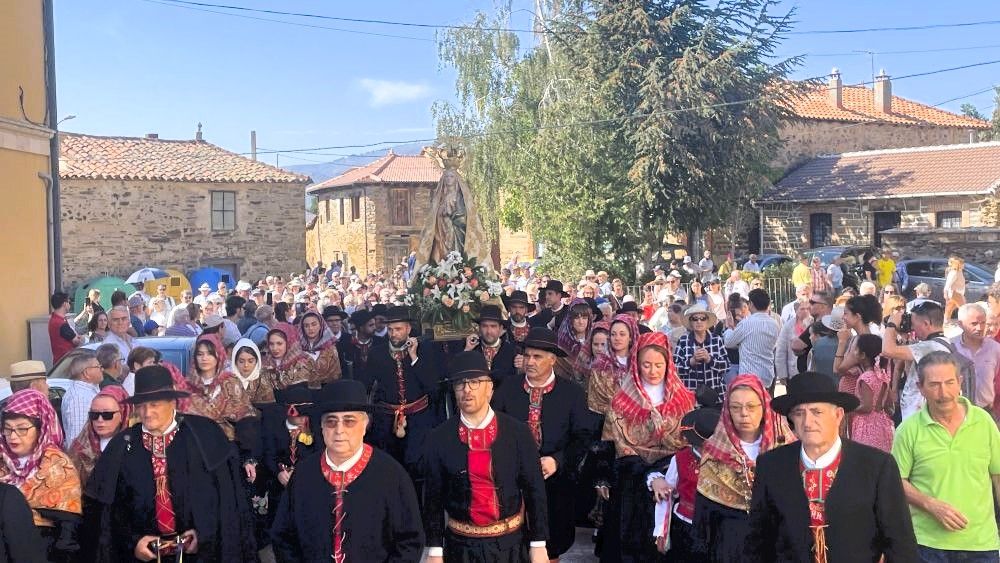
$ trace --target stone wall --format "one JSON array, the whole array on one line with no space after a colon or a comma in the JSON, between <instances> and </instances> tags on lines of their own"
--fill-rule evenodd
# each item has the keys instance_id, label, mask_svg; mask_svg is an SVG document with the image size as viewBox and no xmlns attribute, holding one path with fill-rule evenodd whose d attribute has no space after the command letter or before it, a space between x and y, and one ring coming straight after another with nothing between
<instances>
[{"instance_id":1,"label":"stone wall","mask_svg":"<svg viewBox=\"0 0 1000 563\"><path fill-rule=\"evenodd\" d=\"M779 131L779 136L784 144L771 165L784 170L796 167L817 155L869 150L969 143L969 132L960 128L948 127L898 125L882 123L851 123L810 120L791 120L784 122Z\"/></svg>"},{"instance_id":2,"label":"stone wall","mask_svg":"<svg viewBox=\"0 0 1000 563\"><path fill-rule=\"evenodd\" d=\"M251 183L247 184L101 180L73 180L61 181L62 219L62 250L64 285L72 287L94 276L107 274L125 277L138 268L149 266L178 269L186 273L204 266L234 267L236 276L246 279L261 277L267 273L296 271L305 268L305 244L302 230L304 185L298 184ZM235 231L211 231L211 191L230 191L236 194Z\"/></svg>"},{"instance_id":3,"label":"stone wall","mask_svg":"<svg viewBox=\"0 0 1000 563\"><path fill-rule=\"evenodd\" d=\"M1000 257L1000 228L992 227L979 227L963 229L894 229L883 233L884 246L897 251L905 258L936 257L946 257L954 254L963 257L966 261L981 264L991 271Z\"/></svg>"},{"instance_id":4,"label":"stone wall","mask_svg":"<svg viewBox=\"0 0 1000 563\"><path fill-rule=\"evenodd\" d=\"M996 220L982 211L997 206L997 197L970 197L936 197L804 203L768 204L760 206L763 217L763 236L762 253L779 253L790 254L810 248L810 215L814 213L830 213L832 221L832 245L874 245L874 213L896 211L900 213L900 228L928 230L937 226L936 213L944 211L962 211L962 227L996 226ZM955 229L941 229L949 233Z\"/></svg>"}]
</instances>

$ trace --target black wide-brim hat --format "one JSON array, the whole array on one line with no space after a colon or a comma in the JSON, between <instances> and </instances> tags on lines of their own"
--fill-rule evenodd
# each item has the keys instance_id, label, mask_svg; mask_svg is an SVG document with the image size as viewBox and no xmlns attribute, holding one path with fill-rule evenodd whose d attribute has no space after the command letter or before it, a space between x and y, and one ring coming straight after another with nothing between
<instances>
[{"instance_id":1,"label":"black wide-brim hat","mask_svg":"<svg viewBox=\"0 0 1000 563\"><path fill-rule=\"evenodd\" d=\"M159 365L152 365L138 369L135 374L135 392L127 401L132 404L139 404L152 401L181 399L191 395L187 392L174 389L172 376L167 368Z\"/></svg>"},{"instance_id":2,"label":"black wide-brim hat","mask_svg":"<svg viewBox=\"0 0 1000 563\"><path fill-rule=\"evenodd\" d=\"M629 301L622 304L617 312L618 313L623 313L632 312L639 313L640 311L638 305L635 301Z\"/></svg>"},{"instance_id":3,"label":"black wide-brim hat","mask_svg":"<svg viewBox=\"0 0 1000 563\"><path fill-rule=\"evenodd\" d=\"M855 410L860 404L860 400L854 395L838 391L833 379L823 374L815 372L804 372L789 379L786 387L787 393L771 400L771 407L781 415L788 416L789 412L797 405L811 403L829 403L843 408L849 412Z\"/></svg>"},{"instance_id":4,"label":"black wide-brim hat","mask_svg":"<svg viewBox=\"0 0 1000 563\"><path fill-rule=\"evenodd\" d=\"M355 327L359 327L369 322L375 316L369 310L365 309L359 309L350 315L350 321Z\"/></svg>"},{"instance_id":5,"label":"black wide-brim hat","mask_svg":"<svg viewBox=\"0 0 1000 563\"><path fill-rule=\"evenodd\" d=\"M528 297L526 292L519 290L515 290L508 296L502 296L502 300L508 308L513 304L517 303L525 305L529 312L536 310L536 305L528 300Z\"/></svg>"},{"instance_id":6,"label":"black wide-brim hat","mask_svg":"<svg viewBox=\"0 0 1000 563\"><path fill-rule=\"evenodd\" d=\"M506 321L503 317L502 311L499 306L490 304L485 304L480 309L479 317L473 319L474 322L479 323L483 321L494 321L502 325L506 325Z\"/></svg>"},{"instance_id":7,"label":"black wide-brim hat","mask_svg":"<svg viewBox=\"0 0 1000 563\"><path fill-rule=\"evenodd\" d=\"M336 412L352 412L356 411L370 413L374 409L369 402L365 387L361 382L354 380L340 379L324 385L320 390L313 393L313 404L304 409L314 416L321 416L327 413Z\"/></svg>"},{"instance_id":8,"label":"black wide-brim hat","mask_svg":"<svg viewBox=\"0 0 1000 563\"><path fill-rule=\"evenodd\" d=\"M454 356L448 367L447 383L452 384L458 383L466 380L479 378L485 376L493 378L485 357L481 352L473 350L471 351L464 351Z\"/></svg>"},{"instance_id":9,"label":"black wide-brim hat","mask_svg":"<svg viewBox=\"0 0 1000 563\"><path fill-rule=\"evenodd\" d=\"M389 313L389 309L386 304L382 303L377 303L371 307L371 311L374 316L385 316Z\"/></svg>"},{"instance_id":10,"label":"black wide-brim hat","mask_svg":"<svg viewBox=\"0 0 1000 563\"><path fill-rule=\"evenodd\" d=\"M552 353L559 357L566 357L567 353L558 346L556 333L545 327L535 327L530 329L522 344L525 349L529 348L547 351Z\"/></svg>"},{"instance_id":11,"label":"black wide-brim hat","mask_svg":"<svg viewBox=\"0 0 1000 563\"><path fill-rule=\"evenodd\" d=\"M702 445L707 439L711 437L715 430L721 417L721 409L714 407L701 407L687 413L681 420L681 436L692 446L697 447Z\"/></svg>"},{"instance_id":12,"label":"black wide-brim hat","mask_svg":"<svg viewBox=\"0 0 1000 563\"><path fill-rule=\"evenodd\" d=\"M410 315L410 308L405 306L394 306L389 308L385 315L386 317L386 323L403 322L412 322Z\"/></svg>"},{"instance_id":13,"label":"black wide-brim hat","mask_svg":"<svg viewBox=\"0 0 1000 563\"><path fill-rule=\"evenodd\" d=\"M348 319L349 315L339 307L331 305L331 306L324 307L322 314L324 320L328 319L332 317L337 317L342 320Z\"/></svg>"},{"instance_id":14,"label":"black wide-brim hat","mask_svg":"<svg viewBox=\"0 0 1000 563\"><path fill-rule=\"evenodd\" d=\"M539 295L544 295L546 291L552 290L561 293L563 297L568 297L569 295L564 289L562 281L556 280L549 280L546 286L539 288Z\"/></svg>"}]
</instances>

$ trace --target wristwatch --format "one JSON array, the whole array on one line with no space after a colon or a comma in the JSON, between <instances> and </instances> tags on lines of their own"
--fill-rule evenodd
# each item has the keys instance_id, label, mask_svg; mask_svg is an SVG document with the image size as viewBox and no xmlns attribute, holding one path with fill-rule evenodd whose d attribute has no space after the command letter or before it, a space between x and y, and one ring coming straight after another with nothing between
<instances>
[{"instance_id":1,"label":"wristwatch","mask_svg":"<svg viewBox=\"0 0 1000 563\"><path fill-rule=\"evenodd\" d=\"M897 325L894 323L890 321L886 321L883 326L886 328L898 329Z\"/></svg>"}]
</instances>

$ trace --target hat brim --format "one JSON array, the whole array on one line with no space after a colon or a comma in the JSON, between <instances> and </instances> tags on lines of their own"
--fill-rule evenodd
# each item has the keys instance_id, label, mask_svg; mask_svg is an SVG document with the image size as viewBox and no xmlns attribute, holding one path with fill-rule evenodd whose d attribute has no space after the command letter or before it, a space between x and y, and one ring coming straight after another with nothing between
<instances>
[{"instance_id":1,"label":"hat brim","mask_svg":"<svg viewBox=\"0 0 1000 563\"><path fill-rule=\"evenodd\" d=\"M334 401L315 403L301 410L316 416L322 416L323 414L335 412L361 412L372 413L374 409L372 405L363 403L357 403Z\"/></svg>"},{"instance_id":2,"label":"hat brim","mask_svg":"<svg viewBox=\"0 0 1000 563\"><path fill-rule=\"evenodd\" d=\"M785 416L797 405L811 403L829 403L843 408L848 412L855 411L860 405L860 400L855 396L847 393L839 392L802 392L804 393L788 394L772 399L771 405L775 412Z\"/></svg>"},{"instance_id":3,"label":"hat brim","mask_svg":"<svg viewBox=\"0 0 1000 563\"><path fill-rule=\"evenodd\" d=\"M334 313L324 316L324 320L327 320L334 317L338 318L341 320L345 320L349 318L349 314L348 316L345 312L336 312L338 313Z\"/></svg>"},{"instance_id":4,"label":"hat brim","mask_svg":"<svg viewBox=\"0 0 1000 563\"><path fill-rule=\"evenodd\" d=\"M477 324L481 324L484 321L489 321L496 322L505 327L507 321L505 319L492 317L481 317L479 318L473 318L472 321Z\"/></svg>"},{"instance_id":5,"label":"hat brim","mask_svg":"<svg viewBox=\"0 0 1000 563\"><path fill-rule=\"evenodd\" d=\"M477 370L468 370L451 374L450 373L444 381L448 385L452 385L459 382L482 377L489 377L491 381L495 383L496 381L492 374L488 371Z\"/></svg>"},{"instance_id":6,"label":"hat brim","mask_svg":"<svg viewBox=\"0 0 1000 563\"><path fill-rule=\"evenodd\" d=\"M567 357L568 354L563 350L557 346L552 346L547 344L533 343L524 342L522 344L525 349L530 349L528 348L545 351L555 354L558 357Z\"/></svg>"},{"instance_id":7,"label":"hat brim","mask_svg":"<svg viewBox=\"0 0 1000 563\"><path fill-rule=\"evenodd\" d=\"M190 393L184 391L165 389L164 390L154 391L146 393L139 393L128 398L127 402L131 404L139 404L152 401L178 399L190 397Z\"/></svg>"},{"instance_id":8,"label":"hat brim","mask_svg":"<svg viewBox=\"0 0 1000 563\"><path fill-rule=\"evenodd\" d=\"M515 304L522 304L526 306L529 312L533 311L537 308L535 304L525 300L516 299L518 300L508 300L508 306Z\"/></svg>"},{"instance_id":9,"label":"hat brim","mask_svg":"<svg viewBox=\"0 0 1000 563\"><path fill-rule=\"evenodd\" d=\"M690 316L697 314L707 314L709 321L706 323L707 329L711 329L713 327L718 323L718 319L717 315L713 312L709 311L693 311L689 314L685 314L684 318L683 325L686 329L691 330L691 325Z\"/></svg>"}]
</instances>

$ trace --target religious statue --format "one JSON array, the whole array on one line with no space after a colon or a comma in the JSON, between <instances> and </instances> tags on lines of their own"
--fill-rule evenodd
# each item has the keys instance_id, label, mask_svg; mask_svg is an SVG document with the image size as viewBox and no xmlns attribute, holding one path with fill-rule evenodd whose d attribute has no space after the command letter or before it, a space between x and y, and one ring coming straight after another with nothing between
<instances>
[{"instance_id":1,"label":"religious statue","mask_svg":"<svg viewBox=\"0 0 1000 563\"><path fill-rule=\"evenodd\" d=\"M470 191L458 171L465 156L463 150L450 147L435 147L424 150L432 156L444 170L433 194L427 222L422 232L416 258L418 266L429 263L440 264L451 252L457 252L464 257L474 258L479 265L492 266L489 246Z\"/></svg>"}]
</instances>

